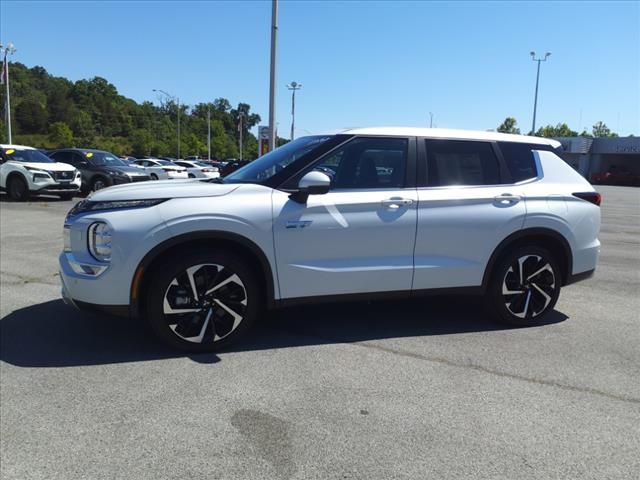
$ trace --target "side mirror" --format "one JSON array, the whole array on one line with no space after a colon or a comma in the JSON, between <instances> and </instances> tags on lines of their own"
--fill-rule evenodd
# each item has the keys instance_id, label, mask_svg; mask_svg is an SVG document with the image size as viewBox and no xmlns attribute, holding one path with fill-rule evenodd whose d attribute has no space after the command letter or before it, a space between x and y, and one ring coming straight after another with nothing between
<instances>
[{"instance_id":1,"label":"side mirror","mask_svg":"<svg viewBox=\"0 0 640 480\"><path fill-rule=\"evenodd\" d=\"M318 171L311 171L304 175L300 180L298 184L298 191L294 193L290 196L291 199L299 203L306 203L309 195L318 195L325 194L330 190L331 180L326 174Z\"/></svg>"},{"instance_id":2,"label":"side mirror","mask_svg":"<svg viewBox=\"0 0 640 480\"><path fill-rule=\"evenodd\" d=\"M86 161L79 161L78 164L79 167L86 167L88 166L88 162Z\"/></svg>"}]
</instances>

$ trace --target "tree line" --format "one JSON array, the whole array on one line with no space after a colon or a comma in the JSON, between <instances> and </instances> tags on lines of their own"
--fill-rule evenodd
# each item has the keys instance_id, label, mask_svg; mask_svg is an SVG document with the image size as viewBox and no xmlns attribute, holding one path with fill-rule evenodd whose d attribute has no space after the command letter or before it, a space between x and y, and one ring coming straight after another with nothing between
<instances>
[{"instance_id":1,"label":"tree line","mask_svg":"<svg viewBox=\"0 0 640 480\"><path fill-rule=\"evenodd\" d=\"M580 133L571 129L566 123L559 123L555 126L551 125L540 127L535 133L529 132L528 135L533 135L541 137L576 137L578 136L595 138L600 137L618 137L617 133L611 131L609 127L602 121L599 121L592 126L591 133L585 129ZM502 133L521 134L520 128L518 128L516 119L513 117L508 117L497 127L497 131Z\"/></svg>"},{"instance_id":2,"label":"tree line","mask_svg":"<svg viewBox=\"0 0 640 480\"><path fill-rule=\"evenodd\" d=\"M159 106L147 101L140 104L119 94L116 87L101 77L73 82L61 77L52 76L41 65L29 68L20 63L10 63L10 74L12 129L14 143L44 148L80 147L104 149L117 154L165 156L178 156L177 117L180 113L180 128L181 156L194 155L207 157L207 115L210 110L211 122L211 154L215 159L239 158L239 140L241 123L243 140L243 159L254 159L257 155L257 138L248 131L260 122L260 116L252 112L249 103L239 103L234 108L226 98L218 98L210 103L199 103L192 106L180 104L173 100L165 100ZM4 114L0 124L0 143L8 142ZM278 138L279 144L286 141Z\"/></svg>"}]
</instances>

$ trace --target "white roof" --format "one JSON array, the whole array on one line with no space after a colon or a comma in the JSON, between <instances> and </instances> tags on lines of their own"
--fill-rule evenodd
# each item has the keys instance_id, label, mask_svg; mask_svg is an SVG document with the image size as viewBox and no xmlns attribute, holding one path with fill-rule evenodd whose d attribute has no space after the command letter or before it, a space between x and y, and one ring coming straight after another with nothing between
<instances>
[{"instance_id":1,"label":"white roof","mask_svg":"<svg viewBox=\"0 0 640 480\"><path fill-rule=\"evenodd\" d=\"M531 144L549 145L556 148L561 146L560 142L552 139L532 136L506 134L497 132L466 130L431 128L403 127L370 127L368 128L359 128L349 129L342 132L346 134L369 135L408 136L415 136L433 138L498 141L519 142Z\"/></svg>"},{"instance_id":2,"label":"white roof","mask_svg":"<svg viewBox=\"0 0 640 480\"><path fill-rule=\"evenodd\" d=\"M0 148L7 149L14 148L12 149L23 150L35 150L35 148L28 146L19 145L13 144L0 144Z\"/></svg>"}]
</instances>

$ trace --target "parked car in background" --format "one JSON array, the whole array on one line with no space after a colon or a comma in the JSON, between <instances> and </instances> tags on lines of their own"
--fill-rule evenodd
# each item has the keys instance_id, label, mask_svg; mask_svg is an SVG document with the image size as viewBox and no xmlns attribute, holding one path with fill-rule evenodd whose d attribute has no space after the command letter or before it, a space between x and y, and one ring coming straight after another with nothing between
<instances>
[{"instance_id":1,"label":"parked car in background","mask_svg":"<svg viewBox=\"0 0 640 480\"><path fill-rule=\"evenodd\" d=\"M623 186L640 186L640 175L634 174L626 167L619 167L615 165L612 165L607 172L600 172L592 174L591 179L591 183L596 184L616 185Z\"/></svg>"},{"instance_id":2,"label":"parked car in background","mask_svg":"<svg viewBox=\"0 0 640 480\"><path fill-rule=\"evenodd\" d=\"M230 174L236 170L250 163L250 161L240 161L234 160L226 163L222 168L220 172L220 174L222 177L226 176Z\"/></svg>"},{"instance_id":3,"label":"parked car in background","mask_svg":"<svg viewBox=\"0 0 640 480\"><path fill-rule=\"evenodd\" d=\"M184 179L188 178L188 174L186 168L178 165L173 162L166 160L154 158L137 159L135 163L146 168L151 168L160 169L167 175L165 179ZM151 179L155 180L162 179L158 173L150 172L149 174Z\"/></svg>"},{"instance_id":4,"label":"parked car in background","mask_svg":"<svg viewBox=\"0 0 640 480\"><path fill-rule=\"evenodd\" d=\"M189 178L216 178L220 176L219 169L208 164L204 162L196 161L180 160L173 162L179 166L185 167L187 170Z\"/></svg>"},{"instance_id":5,"label":"parked car in background","mask_svg":"<svg viewBox=\"0 0 640 480\"><path fill-rule=\"evenodd\" d=\"M138 316L147 320L158 337L173 347L194 351L212 351L239 338L266 308L358 298L404 298L441 292L480 295L492 319L516 326L542 325L553 319L553 310L563 286L588 278L595 270L600 250L600 194L577 172L557 155L561 143L544 138L485 132L411 128L366 128L346 131L340 134L300 137L262 156L244 168L214 182L168 182L162 190L151 185L121 186L96 193L70 210L64 225L64 250L58 259L64 299L79 308ZM335 171L333 182L318 166Z\"/></svg>"},{"instance_id":6,"label":"parked car in background","mask_svg":"<svg viewBox=\"0 0 640 480\"><path fill-rule=\"evenodd\" d=\"M100 150L90 149L60 149L49 152L49 156L56 161L67 163L72 165L80 171L82 176L82 189L87 192L96 191L109 186L128 183L145 181L151 179L146 173L137 168L130 166L125 162L112 153Z\"/></svg>"},{"instance_id":7,"label":"parked car in background","mask_svg":"<svg viewBox=\"0 0 640 480\"><path fill-rule=\"evenodd\" d=\"M133 158L130 160L126 160L129 165L140 170L145 172L150 178L150 180L164 180L169 179L168 173L160 167L155 165L145 166L143 164L143 159L138 159Z\"/></svg>"},{"instance_id":8,"label":"parked car in background","mask_svg":"<svg viewBox=\"0 0 640 480\"><path fill-rule=\"evenodd\" d=\"M0 148L0 190L6 190L13 200L27 200L32 194L51 194L56 195L65 200L71 199L81 189L81 174L76 168L68 164L55 161L40 151L28 146L2 144Z\"/></svg>"}]
</instances>

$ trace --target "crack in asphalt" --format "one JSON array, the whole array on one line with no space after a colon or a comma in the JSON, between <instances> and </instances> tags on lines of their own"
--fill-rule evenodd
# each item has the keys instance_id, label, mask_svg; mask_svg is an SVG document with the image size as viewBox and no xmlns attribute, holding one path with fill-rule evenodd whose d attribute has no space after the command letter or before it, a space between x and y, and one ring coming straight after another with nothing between
<instances>
[{"instance_id":1,"label":"crack in asphalt","mask_svg":"<svg viewBox=\"0 0 640 480\"><path fill-rule=\"evenodd\" d=\"M285 330L286 332L302 336L306 336L332 342L372 349L405 357L453 367L473 370L484 373L510 379L522 381L533 384L559 388L568 391L596 395L623 402L635 404L640 404L640 399L632 397L608 392L588 387L582 387L566 384L551 380L538 379L512 373L505 372L480 365L471 363L462 363L439 357L431 357L412 352L405 351L367 342L352 342L341 340L337 338L324 337L320 335L296 332Z\"/></svg>"}]
</instances>

